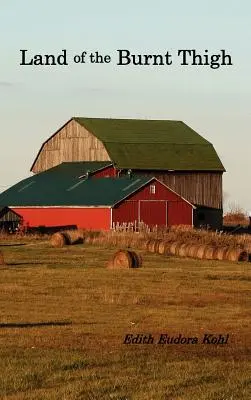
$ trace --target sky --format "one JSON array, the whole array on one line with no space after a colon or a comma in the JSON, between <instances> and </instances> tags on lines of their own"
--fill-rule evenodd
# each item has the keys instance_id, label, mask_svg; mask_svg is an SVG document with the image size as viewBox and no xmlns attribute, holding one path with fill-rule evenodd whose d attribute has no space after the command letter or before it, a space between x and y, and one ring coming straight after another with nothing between
<instances>
[{"instance_id":1,"label":"sky","mask_svg":"<svg viewBox=\"0 0 251 400\"><path fill-rule=\"evenodd\" d=\"M0 192L30 175L30 168L42 143L72 116L161 119L182 120L213 144L227 171L223 177L224 210L239 207L251 211L251 192L249 188L251 180L251 141L250 137L251 115L251 4L249 0L231 1L222 0L158 1L136 0L119 1L112 0L87 2L81 0L61 1L1 0L0 5L0 104L1 125ZM181 58L176 55L179 49L195 49L197 54L220 54L222 49L231 55L233 65L222 65L217 70L205 65L181 65ZM164 54L168 51L172 56L173 65L118 65L118 49L127 49L132 54ZM21 65L21 49L26 49L26 63L30 62L36 54L49 54L60 55L65 48L68 65ZM103 55L110 55L112 62L104 64L89 63L89 54L97 51ZM74 55L81 55L83 51L87 52L86 63L74 63Z\"/></svg>"}]
</instances>

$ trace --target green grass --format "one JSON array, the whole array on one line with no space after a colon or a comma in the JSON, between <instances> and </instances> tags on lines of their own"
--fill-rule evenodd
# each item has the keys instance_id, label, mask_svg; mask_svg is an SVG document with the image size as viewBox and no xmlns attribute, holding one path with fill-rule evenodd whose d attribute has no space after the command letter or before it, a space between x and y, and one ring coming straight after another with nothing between
<instances>
[{"instance_id":1,"label":"green grass","mask_svg":"<svg viewBox=\"0 0 251 400\"><path fill-rule=\"evenodd\" d=\"M79 245L56 249L50 248L46 241L27 241L23 239L24 246L18 246L13 242L2 242L13 246L0 246L8 265L1 267L0 294L0 399L69 400L77 399L153 400L242 400L251 398L251 377L250 356L251 352L250 323L250 264L180 259L141 252L144 262L143 268L130 270L108 270L104 266L115 249ZM157 340L160 334L196 336L200 339L207 333L229 334L229 343L225 345L139 345L123 345L125 334L150 333Z\"/></svg>"}]
</instances>

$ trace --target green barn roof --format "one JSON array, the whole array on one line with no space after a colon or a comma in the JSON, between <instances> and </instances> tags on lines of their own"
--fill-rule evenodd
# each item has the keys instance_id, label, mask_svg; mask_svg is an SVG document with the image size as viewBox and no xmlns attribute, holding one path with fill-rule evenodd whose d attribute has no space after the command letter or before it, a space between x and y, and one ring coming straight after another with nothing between
<instances>
[{"instance_id":1,"label":"green barn roof","mask_svg":"<svg viewBox=\"0 0 251 400\"><path fill-rule=\"evenodd\" d=\"M104 145L111 159L118 168L148 169L155 170L176 170L225 171L223 166L212 144L205 139L187 125L181 121L159 120L114 119L75 117L73 119L97 137Z\"/></svg>"},{"instance_id":2,"label":"green barn roof","mask_svg":"<svg viewBox=\"0 0 251 400\"><path fill-rule=\"evenodd\" d=\"M47 179L61 179L66 180L64 179L78 178L84 175L89 171L91 173L96 172L103 169L108 166L112 165L111 161L94 161L90 162L80 161L74 162L63 162L60 164L47 170L40 173L39 176L44 177Z\"/></svg>"},{"instance_id":3,"label":"green barn roof","mask_svg":"<svg viewBox=\"0 0 251 400\"><path fill-rule=\"evenodd\" d=\"M118 203L125 198L155 178L144 177L106 178L80 178L76 176L72 176L65 174L55 174L56 167L28 178L21 181L4 192L0 194L0 206L8 204L9 207L28 206L102 206L111 207Z\"/></svg>"}]
</instances>

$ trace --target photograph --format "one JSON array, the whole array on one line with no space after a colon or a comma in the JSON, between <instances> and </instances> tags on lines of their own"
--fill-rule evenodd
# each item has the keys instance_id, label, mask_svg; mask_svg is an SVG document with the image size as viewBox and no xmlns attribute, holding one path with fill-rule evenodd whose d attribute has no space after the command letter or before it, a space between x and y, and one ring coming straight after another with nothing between
<instances>
[{"instance_id":1,"label":"photograph","mask_svg":"<svg viewBox=\"0 0 251 400\"><path fill-rule=\"evenodd\" d=\"M2 0L0 6L0 98L1 102L0 203L0 400L251 400L251 193L248 182L251 177L251 110L251 4L248 0L177 1L159 0L155 1L73 0L34 1Z\"/></svg>"}]
</instances>

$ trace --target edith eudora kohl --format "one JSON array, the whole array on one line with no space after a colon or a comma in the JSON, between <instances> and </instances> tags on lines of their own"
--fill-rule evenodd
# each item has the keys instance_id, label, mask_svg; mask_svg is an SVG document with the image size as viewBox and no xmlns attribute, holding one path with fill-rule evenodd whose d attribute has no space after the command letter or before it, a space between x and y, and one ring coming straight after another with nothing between
<instances>
[{"instance_id":1,"label":"edith eudora kohl","mask_svg":"<svg viewBox=\"0 0 251 400\"><path fill-rule=\"evenodd\" d=\"M157 337L155 337L151 334L126 334L123 344L206 344L221 345L228 344L229 334L213 334L205 333L202 338L195 337L187 337L180 334L176 336L170 336L167 334L161 334Z\"/></svg>"}]
</instances>

